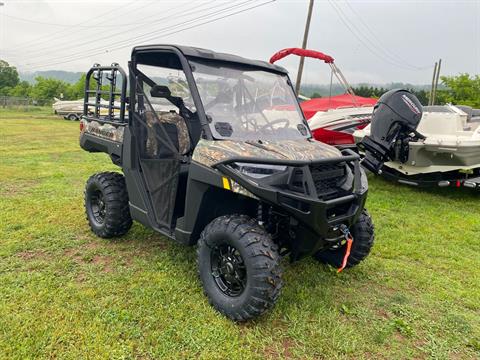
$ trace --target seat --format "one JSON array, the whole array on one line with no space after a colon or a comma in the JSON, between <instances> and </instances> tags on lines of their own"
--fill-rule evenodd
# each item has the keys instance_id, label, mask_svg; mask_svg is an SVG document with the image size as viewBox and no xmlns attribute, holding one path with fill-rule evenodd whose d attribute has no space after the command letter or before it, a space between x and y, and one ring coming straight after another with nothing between
<instances>
[{"instance_id":1,"label":"seat","mask_svg":"<svg viewBox=\"0 0 480 360\"><path fill-rule=\"evenodd\" d=\"M146 111L145 116L147 124L147 129L146 151L148 156L153 157L166 157L166 152L169 153L167 144L170 142L174 145L179 154L185 155L190 151L191 147L190 139L188 129L184 118L175 112L160 112ZM165 132L169 139L165 139Z\"/></svg>"},{"instance_id":2,"label":"seat","mask_svg":"<svg viewBox=\"0 0 480 360\"><path fill-rule=\"evenodd\" d=\"M464 105L456 105L457 108L461 110L466 114L467 114L467 122L471 122L470 121L472 117L472 113L473 111L472 107Z\"/></svg>"}]
</instances>

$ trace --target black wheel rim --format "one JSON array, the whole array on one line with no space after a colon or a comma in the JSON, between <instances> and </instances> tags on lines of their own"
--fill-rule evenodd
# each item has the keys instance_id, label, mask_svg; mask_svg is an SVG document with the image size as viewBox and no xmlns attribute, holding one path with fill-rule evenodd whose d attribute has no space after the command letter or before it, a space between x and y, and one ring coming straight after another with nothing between
<instances>
[{"instance_id":1,"label":"black wheel rim","mask_svg":"<svg viewBox=\"0 0 480 360\"><path fill-rule=\"evenodd\" d=\"M106 208L103 195L101 191L97 190L92 193L90 201L92 213L94 219L97 223L102 224L104 223L106 212Z\"/></svg>"},{"instance_id":2,"label":"black wheel rim","mask_svg":"<svg viewBox=\"0 0 480 360\"><path fill-rule=\"evenodd\" d=\"M211 256L211 265L212 275L219 289L226 295L232 297L240 296L243 292L246 286L247 277L245 263L239 251L234 246L223 244L212 249Z\"/></svg>"}]
</instances>

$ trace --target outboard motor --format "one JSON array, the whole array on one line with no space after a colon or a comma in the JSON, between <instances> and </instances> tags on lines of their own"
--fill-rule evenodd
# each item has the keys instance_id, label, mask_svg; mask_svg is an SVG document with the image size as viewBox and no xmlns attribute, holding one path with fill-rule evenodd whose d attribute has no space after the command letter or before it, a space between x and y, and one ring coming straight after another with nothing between
<instances>
[{"instance_id":1,"label":"outboard motor","mask_svg":"<svg viewBox=\"0 0 480 360\"><path fill-rule=\"evenodd\" d=\"M361 163L364 167L376 174L380 174L384 162L391 160L398 160L402 162L406 161L408 157L408 141L417 138L425 138L416 131L423 113L422 106L417 97L407 90L399 89L393 89L382 95L375 106L371 121L371 129L370 136L365 136L361 143L365 151L365 157ZM406 156L405 157L405 144L406 146Z\"/></svg>"}]
</instances>

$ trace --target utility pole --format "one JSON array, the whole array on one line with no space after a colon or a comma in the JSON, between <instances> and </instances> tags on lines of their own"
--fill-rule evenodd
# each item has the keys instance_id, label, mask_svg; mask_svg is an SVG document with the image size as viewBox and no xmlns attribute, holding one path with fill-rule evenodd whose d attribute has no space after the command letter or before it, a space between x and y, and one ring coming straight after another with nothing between
<instances>
[{"instance_id":1,"label":"utility pole","mask_svg":"<svg viewBox=\"0 0 480 360\"><path fill-rule=\"evenodd\" d=\"M430 94L428 104L429 106L432 105L433 101L433 93L435 85L435 81L437 69L437 67L438 65L436 61L435 64L432 79Z\"/></svg>"},{"instance_id":2,"label":"utility pole","mask_svg":"<svg viewBox=\"0 0 480 360\"><path fill-rule=\"evenodd\" d=\"M436 76L435 81L435 85L433 90L432 105L436 104L435 103L435 99L437 91L438 86L439 76L441 67L441 63L442 61L443 60L439 59Z\"/></svg>"},{"instance_id":3,"label":"utility pole","mask_svg":"<svg viewBox=\"0 0 480 360\"><path fill-rule=\"evenodd\" d=\"M302 49L306 49L311 19L314 2L314 0L310 0L308 10L307 18L304 33L303 41L302 45ZM304 56L300 57L300 61L297 74L296 85L295 90L297 95L299 95L300 87L304 64Z\"/></svg>"}]
</instances>

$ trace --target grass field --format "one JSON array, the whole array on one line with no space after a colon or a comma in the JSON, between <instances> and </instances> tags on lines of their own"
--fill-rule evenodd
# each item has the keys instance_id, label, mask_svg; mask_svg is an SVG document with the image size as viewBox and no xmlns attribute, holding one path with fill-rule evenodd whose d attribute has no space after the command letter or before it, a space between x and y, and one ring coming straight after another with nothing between
<instances>
[{"instance_id":1,"label":"grass field","mask_svg":"<svg viewBox=\"0 0 480 360\"><path fill-rule=\"evenodd\" d=\"M371 178L368 207L376 226L376 244L370 257L357 268L338 274L332 269L308 259L294 264L285 263L285 286L276 308L256 321L238 325L222 317L208 305L196 276L194 249L178 245L136 223L124 238L108 241L92 236L85 220L82 197L84 182L95 172L116 169L105 154L88 154L78 147L78 123L55 118L45 112L17 113L0 109L0 359L67 358L157 359L162 358L241 359L255 358L378 359L472 359L480 357L480 207L479 194L468 191L420 191Z\"/></svg>"}]
</instances>

